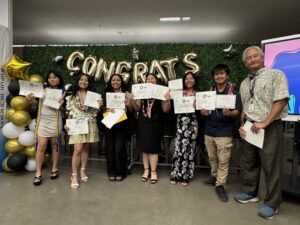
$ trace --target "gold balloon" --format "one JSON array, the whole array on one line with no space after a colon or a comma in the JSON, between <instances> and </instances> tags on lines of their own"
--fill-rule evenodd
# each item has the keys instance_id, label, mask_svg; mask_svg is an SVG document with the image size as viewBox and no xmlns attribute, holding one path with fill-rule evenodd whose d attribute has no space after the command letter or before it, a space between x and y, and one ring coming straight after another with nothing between
<instances>
[{"instance_id":1,"label":"gold balloon","mask_svg":"<svg viewBox=\"0 0 300 225\"><path fill-rule=\"evenodd\" d=\"M19 143L18 138L14 139L8 139L4 146L5 150L9 153L13 153L11 154L17 153L23 150L24 146Z\"/></svg>"},{"instance_id":2,"label":"gold balloon","mask_svg":"<svg viewBox=\"0 0 300 225\"><path fill-rule=\"evenodd\" d=\"M71 77L75 72L76 72L80 71L80 67L78 66L74 66L74 63L77 58L80 60L83 60L85 57L83 53L78 51L76 51L72 53L71 54L68 59L67 62L67 67L70 72Z\"/></svg>"},{"instance_id":3,"label":"gold balloon","mask_svg":"<svg viewBox=\"0 0 300 225\"><path fill-rule=\"evenodd\" d=\"M36 153L35 146L36 145L31 145L33 146L26 146L24 149L24 153L29 157L34 158Z\"/></svg>"},{"instance_id":4,"label":"gold balloon","mask_svg":"<svg viewBox=\"0 0 300 225\"><path fill-rule=\"evenodd\" d=\"M131 62L122 61L118 63L116 67L115 73L120 74L122 77L125 83L127 84L129 81L130 76L128 72L130 71L132 67L131 66ZM123 72L122 70L124 69L125 71Z\"/></svg>"},{"instance_id":5,"label":"gold balloon","mask_svg":"<svg viewBox=\"0 0 300 225\"><path fill-rule=\"evenodd\" d=\"M29 80L29 81L34 82L40 83L44 83L44 78L41 76L37 74L32 74L34 75L30 75Z\"/></svg>"},{"instance_id":6,"label":"gold balloon","mask_svg":"<svg viewBox=\"0 0 300 225\"><path fill-rule=\"evenodd\" d=\"M11 122L11 119L13 115L16 111L14 108L8 108L6 111L5 115L9 122L10 120Z\"/></svg>"},{"instance_id":7,"label":"gold balloon","mask_svg":"<svg viewBox=\"0 0 300 225\"><path fill-rule=\"evenodd\" d=\"M8 161L9 156L5 158L2 162L2 167L5 172L13 172L13 170L9 168L7 164L7 159Z\"/></svg>"},{"instance_id":8,"label":"gold balloon","mask_svg":"<svg viewBox=\"0 0 300 225\"><path fill-rule=\"evenodd\" d=\"M17 96L12 98L10 104L13 109L18 110L27 110L29 108L29 104L27 99L25 98L27 97L21 96Z\"/></svg>"},{"instance_id":9,"label":"gold balloon","mask_svg":"<svg viewBox=\"0 0 300 225\"><path fill-rule=\"evenodd\" d=\"M9 80L13 81L14 80L20 79L27 80L29 79L28 71L32 63L22 61L18 56L14 55L13 55L9 61L5 64L2 67Z\"/></svg>"},{"instance_id":10,"label":"gold balloon","mask_svg":"<svg viewBox=\"0 0 300 225\"><path fill-rule=\"evenodd\" d=\"M156 75L158 79L160 79L163 83L168 84L168 80L167 76L166 76L164 71L163 68L162 68L157 60L153 60L151 64L149 72L152 73Z\"/></svg>"},{"instance_id":11,"label":"gold balloon","mask_svg":"<svg viewBox=\"0 0 300 225\"><path fill-rule=\"evenodd\" d=\"M18 110L12 115L11 122L17 126L27 126L29 125L31 121L31 117L29 113L26 111L22 110Z\"/></svg>"},{"instance_id":12,"label":"gold balloon","mask_svg":"<svg viewBox=\"0 0 300 225\"><path fill-rule=\"evenodd\" d=\"M112 75L115 73L115 68L116 62L114 61L111 62L109 69L107 67L107 63L101 58L100 58L97 64L97 66L95 74L95 81L99 80L103 74L105 83L107 83Z\"/></svg>"},{"instance_id":13,"label":"gold balloon","mask_svg":"<svg viewBox=\"0 0 300 225\"><path fill-rule=\"evenodd\" d=\"M82 69L83 73L85 73L89 75L94 76L96 70L97 62L96 57L92 56L88 56L87 59L86 57L83 63Z\"/></svg>"},{"instance_id":14,"label":"gold balloon","mask_svg":"<svg viewBox=\"0 0 300 225\"><path fill-rule=\"evenodd\" d=\"M166 67L168 72L168 76L169 80L171 80L176 79L176 75L175 68L174 68L176 63L179 61L178 57L176 56L175 58L167 59L169 60L164 60L160 61L160 65Z\"/></svg>"},{"instance_id":15,"label":"gold balloon","mask_svg":"<svg viewBox=\"0 0 300 225\"><path fill-rule=\"evenodd\" d=\"M196 60L197 56L197 54L195 53L187 53L184 57L183 61L186 66L192 69L190 70L186 70L185 73L191 72L195 74L198 74L200 71L200 66L196 63L193 61L191 60Z\"/></svg>"},{"instance_id":16,"label":"gold balloon","mask_svg":"<svg viewBox=\"0 0 300 225\"><path fill-rule=\"evenodd\" d=\"M148 68L146 64L142 62L139 62L134 65L133 74L133 82L134 84L139 83L145 83L146 79L146 75L148 71Z\"/></svg>"}]
</instances>

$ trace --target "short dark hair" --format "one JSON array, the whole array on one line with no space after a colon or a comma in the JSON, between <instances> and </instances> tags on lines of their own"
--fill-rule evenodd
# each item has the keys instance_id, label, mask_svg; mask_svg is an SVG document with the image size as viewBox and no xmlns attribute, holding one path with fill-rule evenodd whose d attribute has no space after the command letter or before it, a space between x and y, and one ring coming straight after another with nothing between
<instances>
[{"instance_id":1,"label":"short dark hair","mask_svg":"<svg viewBox=\"0 0 300 225\"><path fill-rule=\"evenodd\" d=\"M192 77L193 77L195 81L195 84L193 88L196 92L198 89L198 78L195 73L191 72L187 72L183 75L182 79L183 83L183 87L184 91L186 88L185 84L185 80L188 75L192 75Z\"/></svg>"},{"instance_id":2,"label":"short dark hair","mask_svg":"<svg viewBox=\"0 0 300 225\"><path fill-rule=\"evenodd\" d=\"M212 74L213 77L215 73L215 72L221 70L225 70L226 74L228 75L230 74L230 70L228 66L225 64L217 64L212 70L211 74Z\"/></svg>"}]
</instances>

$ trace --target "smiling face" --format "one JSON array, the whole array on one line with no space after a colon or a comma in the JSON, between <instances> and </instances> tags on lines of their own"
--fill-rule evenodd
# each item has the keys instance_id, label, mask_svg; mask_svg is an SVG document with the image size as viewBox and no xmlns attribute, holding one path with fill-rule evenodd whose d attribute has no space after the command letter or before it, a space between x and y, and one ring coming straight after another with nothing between
<instances>
[{"instance_id":1,"label":"smiling face","mask_svg":"<svg viewBox=\"0 0 300 225\"><path fill-rule=\"evenodd\" d=\"M119 91L121 87L122 82L120 77L116 75L114 75L111 80L111 84L112 88L116 91Z\"/></svg>"},{"instance_id":2,"label":"smiling face","mask_svg":"<svg viewBox=\"0 0 300 225\"><path fill-rule=\"evenodd\" d=\"M226 72L225 69L218 69L220 70L216 70L214 73L214 80L217 85L222 85L227 83L229 78L229 76Z\"/></svg>"},{"instance_id":3,"label":"smiling face","mask_svg":"<svg viewBox=\"0 0 300 225\"><path fill-rule=\"evenodd\" d=\"M253 48L251 48L246 52L245 56L245 60L244 63L247 68L253 73L255 73L260 69L264 67L264 57L260 54L258 50Z\"/></svg>"},{"instance_id":4,"label":"smiling face","mask_svg":"<svg viewBox=\"0 0 300 225\"><path fill-rule=\"evenodd\" d=\"M156 78L151 74L152 75L148 75L146 79L146 83L150 83L155 84L157 83Z\"/></svg>"},{"instance_id":5,"label":"smiling face","mask_svg":"<svg viewBox=\"0 0 300 225\"><path fill-rule=\"evenodd\" d=\"M84 76L81 76L78 82L78 85L80 89L87 89L89 85L89 81L87 76L86 75L82 75Z\"/></svg>"},{"instance_id":6,"label":"smiling face","mask_svg":"<svg viewBox=\"0 0 300 225\"><path fill-rule=\"evenodd\" d=\"M60 78L56 76L54 75L56 74L51 73L48 78L48 84L49 84L51 88L57 88L60 82Z\"/></svg>"},{"instance_id":7,"label":"smiling face","mask_svg":"<svg viewBox=\"0 0 300 225\"><path fill-rule=\"evenodd\" d=\"M185 88L188 89L193 89L195 85L196 82L192 74L188 74L185 78L184 83Z\"/></svg>"}]
</instances>

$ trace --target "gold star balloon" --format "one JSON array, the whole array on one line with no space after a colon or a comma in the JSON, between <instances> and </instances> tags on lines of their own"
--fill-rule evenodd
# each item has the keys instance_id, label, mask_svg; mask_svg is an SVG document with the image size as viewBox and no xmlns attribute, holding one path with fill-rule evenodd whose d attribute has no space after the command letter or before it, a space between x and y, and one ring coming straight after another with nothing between
<instances>
[{"instance_id":1,"label":"gold star balloon","mask_svg":"<svg viewBox=\"0 0 300 225\"><path fill-rule=\"evenodd\" d=\"M8 76L8 79L11 80L11 81L20 79L25 80L29 80L29 72L28 74L29 69L32 64L32 63L22 61L18 56L14 55L13 55L9 61L5 64L2 67L2 68L7 76Z\"/></svg>"}]
</instances>

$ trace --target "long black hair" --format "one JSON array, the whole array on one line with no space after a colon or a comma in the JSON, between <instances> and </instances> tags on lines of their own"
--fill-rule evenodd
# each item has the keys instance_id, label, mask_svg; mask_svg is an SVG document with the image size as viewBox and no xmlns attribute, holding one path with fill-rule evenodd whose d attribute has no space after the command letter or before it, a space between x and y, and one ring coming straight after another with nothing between
<instances>
[{"instance_id":1,"label":"long black hair","mask_svg":"<svg viewBox=\"0 0 300 225\"><path fill-rule=\"evenodd\" d=\"M106 86L105 91L106 92L114 92L114 89L111 84L112 80L112 79L114 76L118 76L120 78L121 82L121 92L125 92L128 91L127 85L125 83L122 76L119 74L113 74L110 78Z\"/></svg>"},{"instance_id":2,"label":"long black hair","mask_svg":"<svg viewBox=\"0 0 300 225\"><path fill-rule=\"evenodd\" d=\"M47 87L51 87L48 80L49 80L49 77L52 73L55 77L59 78L58 90L59 89L64 89L64 82L61 75L58 73L54 71L49 71L46 76L46 83Z\"/></svg>"},{"instance_id":3,"label":"long black hair","mask_svg":"<svg viewBox=\"0 0 300 225\"><path fill-rule=\"evenodd\" d=\"M88 85L87 89L88 91L92 91L95 92L95 88L93 82L92 77L84 73L80 72L76 77L75 84L74 82L72 93L73 96L76 96L77 91L81 90L80 89L79 85L78 87L79 80L80 80L82 76L86 76L88 79Z\"/></svg>"},{"instance_id":4,"label":"long black hair","mask_svg":"<svg viewBox=\"0 0 300 225\"><path fill-rule=\"evenodd\" d=\"M188 73L185 73L182 79L183 81L183 87L184 91L186 88L185 84L185 80L188 75L192 75L193 79L194 77L195 83L193 87L194 90L197 91L198 91L198 78L195 73L190 72L186 72Z\"/></svg>"}]
</instances>

